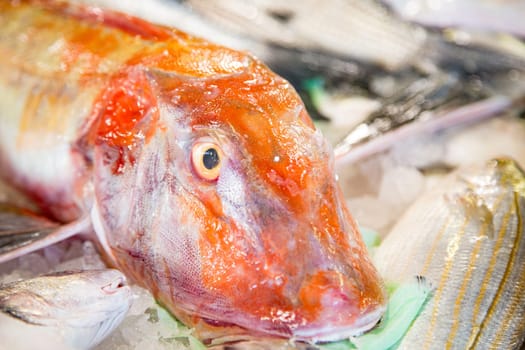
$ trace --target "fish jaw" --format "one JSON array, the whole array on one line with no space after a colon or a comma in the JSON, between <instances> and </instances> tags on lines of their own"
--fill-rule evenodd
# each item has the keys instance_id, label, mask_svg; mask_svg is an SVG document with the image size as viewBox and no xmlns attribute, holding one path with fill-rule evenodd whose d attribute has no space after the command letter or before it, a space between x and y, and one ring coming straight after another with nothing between
<instances>
[{"instance_id":1,"label":"fish jaw","mask_svg":"<svg viewBox=\"0 0 525 350\"><path fill-rule=\"evenodd\" d=\"M348 212L333 171L333 159L330 147L313 125L293 87L248 55L234 67L245 65L245 69L229 74L196 77L153 69L130 69L131 86L140 86L142 105L153 106L128 123L120 125L119 135L135 135L128 139L118 138L106 127L112 123L94 123L88 141L93 143L95 202L92 217L98 235L116 266L134 280L147 287L161 303L183 322L195 328L201 337L207 339L223 334L258 334L312 341L336 340L359 334L374 326L384 309L385 295L381 279L372 265L355 223ZM201 177L192 162L192 149L204 140L216 145L224 156L218 177L212 180ZM108 93L103 101L118 95Z\"/></svg>"},{"instance_id":2,"label":"fish jaw","mask_svg":"<svg viewBox=\"0 0 525 350\"><path fill-rule=\"evenodd\" d=\"M296 330L295 335L296 339L304 340L314 342L332 342L350 338L356 336L358 336L370 330L376 326L385 312L385 308L379 307L380 308L373 309L360 318L351 326L333 326L334 323L329 320L326 323L326 327L320 324L316 327L312 327ZM333 313L340 313L341 311L334 308Z\"/></svg>"},{"instance_id":3,"label":"fish jaw","mask_svg":"<svg viewBox=\"0 0 525 350\"><path fill-rule=\"evenodd\" d=\"M328 270L313 276L313 280L302 286L299 292L299 297L303 307L310 306L312 302L322 307L315 321L294 330L294 338L317 342L335 341L359 335L371 329L377 324L386 309L375 302L368 303L363 301L359 291L355 290L351 293L351 288L340 283L346 279L341 274Z\"/></svg>"}]
</instances>

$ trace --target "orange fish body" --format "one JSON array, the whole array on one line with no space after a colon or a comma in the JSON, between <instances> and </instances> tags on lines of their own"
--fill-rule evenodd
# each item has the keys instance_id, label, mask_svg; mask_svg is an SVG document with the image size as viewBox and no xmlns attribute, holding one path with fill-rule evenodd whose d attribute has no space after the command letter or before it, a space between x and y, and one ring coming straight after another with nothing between
<instances>
[{"instance_id":1,"label":"orange fish body","mask_svg":"<svg viewBox=\"0 0 525 350\"><path fill-rule=\"evenodd\" d=\"M116 267L145 287L178 318L196 329L202 338L245 333L293 338L310 341L331 341L362 333L375 325L384 310L385 298L381 280L370 261L355 224L347 210L333 170L333 159L330 147L311 122L298 95L288 83L248 54L224 48L167 27L157 26L120 13L53 1L8 1L0 4L0 174L30 196L53 218L66 222L88 215L104 252Z\"/></svg>"}]
</instances>

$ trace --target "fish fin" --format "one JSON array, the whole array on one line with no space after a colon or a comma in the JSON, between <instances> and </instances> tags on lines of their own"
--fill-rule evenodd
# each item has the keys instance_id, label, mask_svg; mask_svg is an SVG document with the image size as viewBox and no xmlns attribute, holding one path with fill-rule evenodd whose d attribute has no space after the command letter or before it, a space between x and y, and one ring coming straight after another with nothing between
<instances>
[{"instance_id":1,"label":"fish fin","mask_svg":"<svg viewBox=\"0 0 525 350\"><path fill-rule=\"evenodd\" d=\"M56 223L38 215L31 211L26 209L14 206L8 203L0 203L0 263L5 262L71 237L71 236L85 232L91 227L89 217L83 217L78 220L65 224Z\"/></svg>"}]
</instances>

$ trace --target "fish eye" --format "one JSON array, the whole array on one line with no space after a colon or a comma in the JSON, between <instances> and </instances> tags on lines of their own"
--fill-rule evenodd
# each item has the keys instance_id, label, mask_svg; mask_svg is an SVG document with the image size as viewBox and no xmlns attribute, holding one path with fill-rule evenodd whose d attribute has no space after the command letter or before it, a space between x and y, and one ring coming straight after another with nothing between
<instances>
[{"instance_id":1,"label":"fish eye","mask_svg":"<svg viewBox=\"0 0 525 350\"><path fill-rule=\"evenodd\" d=\"M196 172L201 178L209 181L213 181L217 179L220 172L223 155L221 148L213 142L206 141L204 142L198 142L193 145L191 157L192 157L192 164Z\"/></svg>"}]
</instances>

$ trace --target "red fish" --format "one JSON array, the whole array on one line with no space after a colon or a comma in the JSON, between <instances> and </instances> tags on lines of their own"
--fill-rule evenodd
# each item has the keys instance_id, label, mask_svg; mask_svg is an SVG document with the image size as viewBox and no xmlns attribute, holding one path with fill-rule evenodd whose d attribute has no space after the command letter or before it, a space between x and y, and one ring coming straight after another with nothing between
<instances>
[{"instance_id":1,"label":"red fish","mask_svg":"<svg viewBox=\"0 0 525 350\"><path fill-rule=\"evenodd\" d=\"M94 232L109 262L152 292L158 301L205 339L224 334L244 334L267 335L311 341L331 341L359 334L373 327L384 312L385 294L380 277L371 263L356 226L345 205L334 172L332 150L311 121L299 97L290 85L249 54L221 47L171 28L159 26L120 13L55 1L5 1L0 4L0 170L2 177L33 199L47 216L64 224L36 242L2 255L2 261L78 233Z\"/></svg>"}]
</instances>

